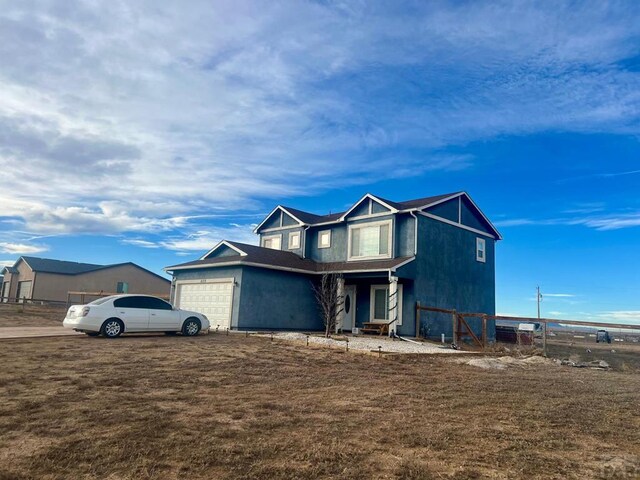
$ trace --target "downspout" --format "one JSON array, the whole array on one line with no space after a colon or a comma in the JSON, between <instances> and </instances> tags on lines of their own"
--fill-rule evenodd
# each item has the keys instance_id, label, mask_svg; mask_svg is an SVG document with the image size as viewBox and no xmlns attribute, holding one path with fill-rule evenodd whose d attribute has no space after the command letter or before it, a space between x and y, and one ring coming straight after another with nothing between
<instances>
[{"instance_id":1,"label":"downspout","mask_svg":"<svg viewBox=\"0 0 640 480\"><path fill-rule=\"evenodd\" d=\"M414 256L418 255L417 254L417 250L418 232L418 219L414 212L410 210L409 214L413 217L415 221L414 236Z\"/></svg>"},{"instance_id":2,"label":"downspout","mask_svg":"<svg viewBox=\"0 0 640 480\"><path fill-rule=\"evenodd\" d=\"M303 259L306 258L306 248L307 230L311 227L309 226L305 226L303 230L303 242L302 257Z\"/></svg>"}]
</instances>

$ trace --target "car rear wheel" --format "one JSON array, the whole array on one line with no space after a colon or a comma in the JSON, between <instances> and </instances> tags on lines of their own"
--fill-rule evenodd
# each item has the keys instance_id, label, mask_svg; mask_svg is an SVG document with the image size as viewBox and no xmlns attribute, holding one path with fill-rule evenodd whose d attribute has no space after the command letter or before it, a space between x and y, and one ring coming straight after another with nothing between
<instances>
[{"instance_id":1,"label":"car rear wheel","mask_svg":"<svg viewBox=\"0 0 640 480\"><path fill-rule=\"evenodd\" d=\"M199 320L195 318L190 318L185 321L182 330L183 335L188 336L194 336L199 333L201 328L201 324Z\"/></svg>"},{"instance_id":2,"label":"car rear wheel","mask_svg":"<svg viewBox=\"0 0 640 480\"><path fill-rule=\"evenodd\" d=\"M117 319L109 319L103 323L101 331L102 335L108 338L115 338L121 335L124 330L124 326L121 320Z\"/></svg>"}]
</instances>

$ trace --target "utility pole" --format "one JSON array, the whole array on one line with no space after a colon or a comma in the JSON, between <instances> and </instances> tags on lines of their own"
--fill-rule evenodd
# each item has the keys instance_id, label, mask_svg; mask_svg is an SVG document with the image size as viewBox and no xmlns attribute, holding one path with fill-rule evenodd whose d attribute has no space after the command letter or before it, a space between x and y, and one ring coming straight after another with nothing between
<instances>
[{"instance_id":1,"label":"utility pole","mask_svg":"<svg viewBox=\"0 0 640 480\"><path fill-rule=\"evenodd\" d=\"M547 358L547 325L545 321L542 325L543 352L543 356ZM541 306L542 296L540 292L540 288L538 285L536 289L537 291L537 317L540 321L541 315Z\"/></svg>"}]
</instances>

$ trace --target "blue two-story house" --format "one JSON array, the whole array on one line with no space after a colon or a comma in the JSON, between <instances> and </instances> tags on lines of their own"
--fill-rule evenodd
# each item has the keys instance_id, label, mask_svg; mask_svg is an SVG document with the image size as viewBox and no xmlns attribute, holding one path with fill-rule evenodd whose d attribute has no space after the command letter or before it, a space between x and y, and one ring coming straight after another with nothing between
<instances>
[{"instance_id":1,"label":"blue two-story house","mask_svg":"<svg viewBox=\"0 0 640 480\"><path fill-rule=\"evenodd\" d=\"M344 297L344 307L337 324L344 331L350 331L367 323L385 323L400 335L415 336L417 327L422 335L439 338L442 333L451 338L452 325L450 317L422 313L420 327L416 323L416 304L491 314L495 314L495 244L502 237L465 191L401 202L394 202L367 193L347 211L326 215L318 215L279 205L254 229L259 238L259 246L223 240L198 260L165 268L173 275L172 298L177 306L202 312L208 316L214 328L322 330L323 326L312 286L323 273L341 273L339 289ZM494 337L494 326L489 324L488 337Z\"/></svg>"}]
</instances>

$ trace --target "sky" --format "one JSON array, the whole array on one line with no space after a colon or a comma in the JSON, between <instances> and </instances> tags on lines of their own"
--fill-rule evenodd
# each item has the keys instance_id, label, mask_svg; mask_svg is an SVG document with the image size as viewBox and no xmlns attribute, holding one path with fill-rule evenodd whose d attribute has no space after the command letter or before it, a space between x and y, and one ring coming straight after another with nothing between
<instances>
[{"instance_id":1,"label":"sky","mask_svg":"<svg viewBox=\"0 0 640 480\"><path fill-rule=\"evenodd\" d=\"M432 2L248 1L136 1L0 1L0 263L12 264L21 254L101 264L132 261L161 274L165 266L196 259L222 239L256 243L252 229L277 203L322 214L347 209L367 191L396 201L466 190L505 237L496 247L497 311L504 314L535 315L535 285L542 287L544 317L640 322L640 2L436 1Z\"/></svg>"}]
</instances>

